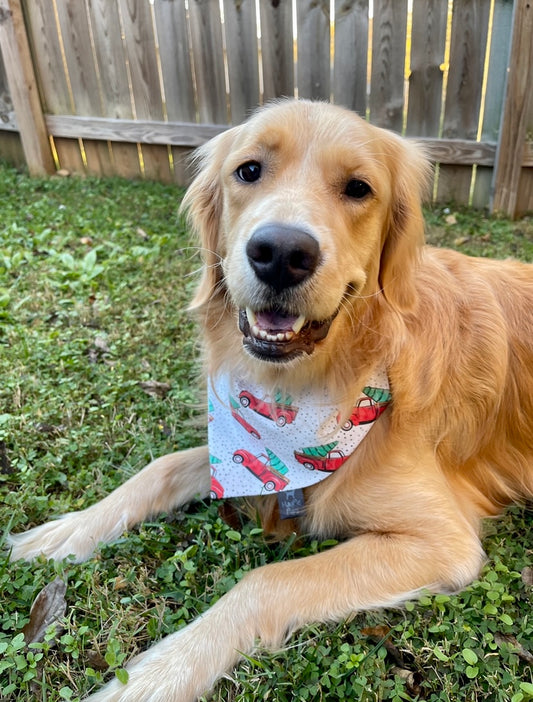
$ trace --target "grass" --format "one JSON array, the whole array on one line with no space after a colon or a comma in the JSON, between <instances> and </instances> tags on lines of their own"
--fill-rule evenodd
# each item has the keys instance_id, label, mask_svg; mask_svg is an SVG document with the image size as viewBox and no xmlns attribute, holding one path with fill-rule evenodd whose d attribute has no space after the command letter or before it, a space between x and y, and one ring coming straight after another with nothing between
<instances>
[{"instance_id":1,"label":"grass","mask_svg":"<svg viewBox=\"0 0 533 702\"><path fill-rule=\"evenodd\" d=\"M4 530L23 530L60 513L93 504L155 456L199 443L205 431L197 427L196 332L184 309L195 282L198 259L176 210L182 193L172 186L115 180L69 179L32 180L4 167L0 171L0 492L0 517ZM221 520L215 504L200 503L137 528L84 564L10 562L0 555L0 698L10 702L76 700L105 678L120 672L128 656L187 623L226 591L249 569L269 561L305 556L332 544L265 544L256 524L246 524L240 533ZM208 700L330 700L496 700L516 702L533 699L531 586L526 577L533 553L531 515L525 508L513 507L501 520L487 523L484 543L489 559L479 579L458 596L425 596L403 609L359 614L340 624L308 627L293 637L282 651L248 657L227 680L223 680ZM477 212L439 209L427 212L430 239L440 245L451 245L477 255L514 256L533 262L533 222L488 218ZM65 605L41 642L25 645L22 631L30 618L30 607L41 589L59 577L66 583ZM165 397L149 396L139 383L154 380L171 385Z\"/></svg>"}]
</instances>

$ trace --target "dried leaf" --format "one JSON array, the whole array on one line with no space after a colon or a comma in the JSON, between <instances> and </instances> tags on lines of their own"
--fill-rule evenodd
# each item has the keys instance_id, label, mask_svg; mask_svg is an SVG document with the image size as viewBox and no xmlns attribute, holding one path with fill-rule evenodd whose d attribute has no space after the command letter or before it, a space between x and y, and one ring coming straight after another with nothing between
<instances>
[{"instance_id":1,"label":"dried leaf","mask_svg":"<svg viewBox=\"0 0 533 702\"><path fill-rule=\"evenodd\" d=\"M170 390L171 386L167 383L152 380L148 381L143 381L139 382L139 385L145 393L155 398L164 398Z\"/></svg>"},{"instance_id":2,"label":"dried leaf","mask_svg":"<svg viewBox=\"0 0 533 702\"><path fill-rule=\"evenodd\" d=\"M53 581L44 587L35 598L30 611L30 621L23 627L22 631L26 643L38 642L43 641L47 628L55 623L57 631L61 628L60 619L65 615L67 604L65 599L66 583L58 577Z\"/></svg>"},{"instance_id":3,"label":"dried leaf","mask_svg":"<svg viewBox=\"0 0 533 702\"><path fill-rule=\"evenodd\" d=\"M56 436L64 432L66 428L65 425L55 425L44 422L37 422L35 425L35 429L41 434Z\"/></svg>"},{"instance_id":4,"label":"dried leaf","mask_svg":"<svg viewBox=\"0 0 533 702\"><path fill-rule=\"evenodd\" d=\"M8 456L6 444L3 440L0 440L0 473L6 474L8 475L12 473L12 469L10 461Z\"/></svg>"},{"instance_id":5,"label":"dried leaf","mask_svg":"<svg viewBox=\"0 0 533 702\"><path fill-rule=\"evenodd\" d=\"M96 651L91 650L86 653L86 661L89 667L90 667L97 671L106 671L109 667L109 665L105 659L100 653Z\"/></svg>"},{"instance_id":6,"label":"dried leaf","mask_svg":"<svg viewBox=\"0 0 533 702\"><path fill-rule=\"evenodd\" d=\"M111 353L110 349L105 339L101 336L96 336L93 342L88 350L89 359L91 363L96 363L103 359L106 355Z\"/></svg>"},{"instance_id":7,"label":"dried leaf","mask_svg":"<svg viewBox=\"0 0 533 702\"><path fill-rule=\"evenodd\" d=\"M496 633L494 638L496 643L501 647L503 644L507 644L508 646L513 648L515 654L520 658L529 664L533 664L533 654L528 650L524 648L514 636L500 633Z\"/></svg>"},{"instance_id":8,"label":"dried leaf","mask_svg":"<svg viewBox=\"0 0 533 702\"><path fill-rule=\"evenodd\" d=\"M469 241L469 237L463 236L465 237L460 237L455 239L454 241L454 245L458 247L463 245Z\"/></svg>"},{"instance_id":9,"label":"dried leaf","mask_svg":"<svg viewBox=\"0 0 533 702\"><path fill-rule=\"evenodd\" d=\"M420 687L423 680L423 675L418 671L409 669L414 667L414 660L412 655L408 652L402 652L389 638L393 631L388 627L384 625L377 625L379 626L361 629L361 633L369 638L378 645L382 645L387 652L387 658L393 665L392 672L406 681L406 686L411 692L415 696L420 693Z\"/></svg>"},{"instance_id":10,"label":"dried leaf","mask_svg":"<svg viewBox=\"0 0 533 702\"><path fill-rule=\"evenodd\" d=\"M533 567L527 566L522 570L521 576L522 574L522 580L526 585L533 586Z\"/></svg>"},{"instance_id":11,"label":"dried leaf","mask_svg":"<svg viewBox=\"0 0 533 702\"><path fill-rule=\"evenodd\" d=\"M450 225L455 225L457 222L457 218L455 214L450 214L445 217L445 222Z\"/></svg>"},{"instance_id":12,"label":"dried leaf","mask_svg":"<svg viewBox=\"0 0 533 702\"><path fill-rule=\"evenodd\" d=\"M391 671L392 673L402 679L405 683L407 692L412 696L416 696L421 694L422 690L421 686L424 680L423 675L419 672L405 669L397 667L393 667Z\"/></svg>"},{"instance_id":13,"label":"dried leaf","mask_svg":"<svg viewBox=\"0 0 533 702\"><path fill-rule=\"evenodd\" d=\"M390 628L384 625L377 625L379 626L363 628L361 631L362 635L372 639L378 641L387 637L390 633Z\"/></svg>"}]
</instances>

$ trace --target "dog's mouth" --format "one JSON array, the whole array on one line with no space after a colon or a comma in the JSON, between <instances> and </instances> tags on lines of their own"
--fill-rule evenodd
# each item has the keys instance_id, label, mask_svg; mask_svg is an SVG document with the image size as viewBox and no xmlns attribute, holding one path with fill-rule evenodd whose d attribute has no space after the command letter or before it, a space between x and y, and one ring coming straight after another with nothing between
<instances>
[{"instance_id":1,"label":"dog's mouth","mask_svg":"<svg viewBox=\"0 0 533 702\"><path fill-rule=\"evenodd\" d=\"M304 354L312 354L316 344L326 338L332 323L338 312L325 320L308 320L302 315L298 316L292 315L281 309L254 311L247 308L239 310L239 328L243 335L243 344L247 351L256 358L271 362L286 362Z\"/></svg>"}]
</instances>

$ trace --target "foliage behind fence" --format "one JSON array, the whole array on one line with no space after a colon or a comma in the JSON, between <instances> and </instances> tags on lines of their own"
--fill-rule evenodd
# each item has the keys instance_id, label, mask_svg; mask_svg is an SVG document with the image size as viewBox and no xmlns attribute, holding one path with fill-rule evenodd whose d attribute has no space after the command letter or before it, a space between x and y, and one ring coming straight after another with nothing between
<instances>
[{"instance_id":1,"label":"foliage behind fence","mask_svg":"<svg viewBox=\"0 0 533 702\"><path fill-rule=\"evenodd\" d=\"M31 148L23 136L39 131L39 116L28 126L28 112L41 110L44 135L39 149L46 151L49 136L56 166L75 172L187 182L186 157L191 149L228 125L240 123L255 106L282 95L331 100L357 111L374 123L424 140L437 164L434 198L488 206L492 188L501 208L513 215L533 208L533 148L527 140L528 128L533 128L533 101L530 96L533 77L533 10L525 0L341 0L171 0L0 0L0 36L3 58L0 65L0 157L27 161L32 171ZM19 101L31 98L32 77L38 90L39 106L23 109ZM15 96L14 84L25 85L29 96ZM37 156L49 171L50 160Z\"/></svg>"}]
</instances>

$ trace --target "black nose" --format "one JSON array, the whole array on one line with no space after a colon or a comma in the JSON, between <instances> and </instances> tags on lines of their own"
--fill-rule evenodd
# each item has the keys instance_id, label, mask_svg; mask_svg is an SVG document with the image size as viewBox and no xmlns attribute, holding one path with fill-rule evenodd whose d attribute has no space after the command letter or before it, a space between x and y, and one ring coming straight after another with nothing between
<instances>
[{"instance_id":1,"label":"black nose","mask_svg":"<svg viewBox=\"0 0 533 702\"><path fill-rule=\"evenodd\" d=\"M286 288L294 286L309 278L318 266L320 251L318 243L309 233L295 227L277 224L270 224L259 227L247 243L246 252L251 266L258 278L272 287L278 292Z\"/></svg>"}]
</instances>

